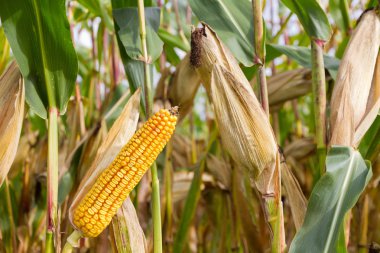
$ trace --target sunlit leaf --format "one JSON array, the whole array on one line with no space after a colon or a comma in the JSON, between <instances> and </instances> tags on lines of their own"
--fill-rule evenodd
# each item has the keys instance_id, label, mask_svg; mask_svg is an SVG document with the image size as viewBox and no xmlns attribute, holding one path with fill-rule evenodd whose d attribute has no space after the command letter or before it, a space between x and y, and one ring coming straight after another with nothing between
<instances>
[{"instance_id":1,"label":"sunlit leaf","mask_svg":"<svg viewBox=\"0 0 380 253\"><path fill-rule=\"evenodd\" d=\"M47 108L56 106L62 115L65 111L68 100L73 90L78 67L76 54L72 43L68 21L66 16L65 1L61 0L56 1L42 0L37 2L30 0L25 1L21 0L10 1L0 0L0 13L2 24L15 57L25 80L26 99L32 109L41 117L47 118Z\"/></svg>"},{"instance_id":2,"label":"sunlit leaf","mask_svg":"<svg viewBox=\"0 0 380 253\"><path fill-rule=\"evenodd\" d=\"M253 20L251 3L247 1L219 0L213 1L189 0L190 4L193 11L200 21L204 21L213 28L221 39L227 46L238 60L245 66L250 66L254 65L253 32Z\"/></svg>"},{"instance_id":3,"label":"sunlit leaf","mask_svg":"<svg viewBox=\"0 0 380 253\"><path fill-rule=\"evenodd\" d=\"M309 48L296 46L289 46L270 44L266 44L267 52L267 62L283 54L287 55L287 56L296 61L300 65L311 69L311 51ZM339 60L333 57L324 54L324 65L334 79L336 77L340 62Z\"/></svg>"},{"instance_id":4,"label":"sunlit leaf","mask_svg":"<svg viewBox=\"0 0 380 253\"><path fill-rule=\"evenodd\" d=\"M292 12L296 14L304 29L309 37L322 40L327 41L329 40L332 32L331 28L330 23L325 13L317 0L281 0Z\"/></svg>"},{"instance_id":5,"label":"sunlit leaf","mask_svg":"<svg viewBox=\"0 0 380 253\"><path fill-rule=\"evenodd\" d=\"M114 18L119 28L118 33L120 39L129 57L135 60L139 60L143 61L143 55L141 43L138 12L137 8L124 8L122 9L114 9L113 14ZM145 8L146 30L146 35L148 55L148 59L144 59L151 64L153 62L161 55L163 43L157 34L158 29L160 22L160 9L155 7Z\"/></svg>"},{"instance_id":6,"label":"sunlit leaf","mask_svg":"<svg viewBox=\"0 0 380 253\"><path fill-rule=\"evenodd\" d=\"M350 20L348 10L348 1L346 0L329 0L329 2L330 12L334 19L337 25L342 31L347 33L349 31L350 27Z\"/></svg>"},{"instance_id":7,"label":"sunlit leaf","mask_svg":"<svg viewBox=\"0 0 380 253\"><path fill-rule=\"evenodd\" d=\"M301 229L296 235L290 247L290 252L302 252L306 249L311 253L316 252L320 253L337 252L336 249L340 225L341 227L346 212L354 206L372 175L371 166L363 160L359 152L350 147L338 146L334 146L329 152L326 161L326 174L322 176L314 188L310 197L304 222Z\"/></svg>"}]
</instances>

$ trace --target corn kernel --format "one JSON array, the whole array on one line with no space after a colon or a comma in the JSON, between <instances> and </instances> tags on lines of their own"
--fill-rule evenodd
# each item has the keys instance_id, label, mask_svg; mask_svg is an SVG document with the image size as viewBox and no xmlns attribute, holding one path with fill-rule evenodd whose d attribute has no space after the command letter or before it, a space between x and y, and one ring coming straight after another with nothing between
<instances>
[{"instance_id":1,"label":"corn kernel","mask_svg":"<svg viewBox=\"0 0 380 253\"><path fill-rule=\"evenodd\" d=\"M116 212L130 192L138 183L148 168L149 168L165 145L174 131L175 125L177 119L176 108L170 110L163 109L150 118L135 134L131 139L122 149L115 159L102 173L88 192L86 196L80 201L73 214L73 224L87 237L95 237L99 235L111 221Z\"/></svg>"}]
</instances>

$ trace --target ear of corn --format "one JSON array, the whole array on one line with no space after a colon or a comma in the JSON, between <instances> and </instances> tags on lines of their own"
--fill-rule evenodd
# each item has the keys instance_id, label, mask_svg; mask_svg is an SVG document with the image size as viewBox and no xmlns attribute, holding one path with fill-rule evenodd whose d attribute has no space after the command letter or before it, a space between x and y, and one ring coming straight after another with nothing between
<instances>
[{"instance_id":1,"label":"ear of corn","mask_svg":"<svg viewBox=\"0 0 380 253\"><path fill-rule=\"evenodd\" d=\"M175 107L170 110L162 109L148 120L135 134L128 143L122 149L113 162L103 171L87 193L76 207L73 213L73 225L82 232L84 237L95 237L101 233L110 222L112 218L116 213L118 209L131 191L138 183L146 171L150 167L164 147L174 131L177 119L177 108Z\"/></svg>"},{"instance_id":2,"label":"ear of corn","mask_svg":"<svg viewBox=\"0 0 380 253\"><path fill-rule=\"evenodd\" d=\"M274 192L272 179L273 175L277 151L277 145L268 119L238 63L230 52L221 42L214 31L204 23L204 28L196 29L192 34L192 49L190 62L195 67L201 78L211 101L220 132L223 145L230 154L233 159L243 168L249 172L250 177L254 180L257 187L262 194L270 194Z\"/></svg>"},{"instance_id":3,"label":"ear of corn","mask_svg":"<svg viewBox=\"0 0 380 253\"><path fill-rule=\"evenodd\" d=\"M185 117L190 111L193 105L195 95L197 91L200 84L200 78L198 74L194 68L190 63L190 54L188 53L181 62L177 65L176 70L173 75L170 81L168 89L168 98L171 104L178 105L180 106L180 117L179 121Z\"/></svg>"}]
</instances>

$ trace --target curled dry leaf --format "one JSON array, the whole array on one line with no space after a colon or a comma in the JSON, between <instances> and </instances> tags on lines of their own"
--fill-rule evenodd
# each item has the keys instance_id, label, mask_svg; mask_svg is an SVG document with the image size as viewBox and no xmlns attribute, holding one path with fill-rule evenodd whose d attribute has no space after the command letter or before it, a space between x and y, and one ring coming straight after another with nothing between
<instances>
[{"instance_id":1,"label":"curled dry leaf","mask_svg":"<svg viewBox=\"0 0 380 253\"><path fill-rule=\"evenodd\" d=\"M73 222L73 213L77 206L81 201L82 199L91 188L99 176L115 158L121 149L129 140L132 137L136 130L139 116L140 90L137 90L127 103L120 115L114 123L104 140L104 141L99 148L95 158L93 161L91 166L82 180L77 193L70 207L69 214L69 218L72 224Z\"/></svg>"},{"instance_id":2,"label":"curled dry leaf","mask_svg":"<svg viewBox=\"0 0 380 253\"><path fill-rule=\"evenodd\" d=\"M112 220L112 226L114 234L116 245L118 252L143 253L147 252L147 248L146 239L143 231L141 227L138 219L137 214L132 202L129 197L125 201Z\"/></svg>"},{"instance_id":3,"label":"curled dry leaf","mask_svg":"<svg viewBox=\"0 0 380 253\"><path fill-rule=\"evenodd\" d=\"M212 102L223 144L234 160L245 169L249 171L251 178L254 179L258 188L264 194L273 193L272 184L272 180L277 151L277 147L269 121L257 99L248 81L241 70L239 65L233 56L221 42L214 31L213 31L205 24L203 28L197 29L192 33L192 45L190 62L195 67L201 78L206 88L208 96Z\"/></svg>"},{"instance_id":4,"label":"curled dry leaf","mask_svg":"<svg viewBox=\"0 0 380 253\"><path fill-rule=\"evenodd\" d=\"M311 70L304 68L291 70L276 74L269 78L267 82L268 84L268 88L269 104L272 108L281 105L285 102L296 98L305 95L311 91Z\"/></svg>"},{"instance_id":5,"label":"curled dry leaf","mask_svg":"<svg viewBox=\"0 0 380 253\"><path fill-rule=\"evenodd\" d=\"M376 61L380 45L380 19L375 10L371 10L364 13L347 46L339 68L331 100L331 130L332 134L330 142L331 145L341 145L352 146L359 141L357 136L354 140L355 131L366 117L369 111L376 110L372 108L367 108L373 79ZM369 127L372 122L365 122Z\"/></svg>"},{"instance_id":6,"label":"curled dry leaf","mask_svg":"<svg viewBox=\"0 0 380 253\"><path fill-rule=\"evenodd\" d=\"M180 120L184 118L188 113L191 109L193 105L194 98L200 84L200 78L194 67L190 63L190 54L188 53L184 58L178 65L170 81L168 89L168 98L172 105L179 106L179 110Z\"/></svg>"},{"instance_id":7,"label":"curled dry leaf","mask_svg":"<svg viewBox=\"0 0 380 253\"><path fill-rule=\"evenodd\" d=\"M24 104L25 96L24 85L22 77L16 62L14 60L10 65L5 72L0 78L0 156L0 186L1 186L8 173L16 155L18 145L21 131L24 113Z\"/></svg>"},{"instance_id":8,"label":"curled dry leaf","mask_svg":"<svg viewBox=\"0 0 380 253\"><path fill-rule=\"evenodd\" d=\"M231 183L231 167L224 161L213 155L209 155L207 158L207 168L210 172L215 178L222 189L230 189Z\"/></svg>"},{"instance_id":9,"label":"curled dry leaf","mask_svg":"<svg viewBox=\"0 0 380 253\"><path fill-rule=\"evenodd\" d=\"M316 151L316 145L313 138L312 137L308 137L306 138L296 139L286 146L284 150L284 154L286 158L291 157L299 161L304 159L308 157L314 152Z\"/></svg>"},{"instance_id":10,"label":"curled dry leaf","mask_svg":"<svg viewBox=\"0 0 380 253\"><path fill-rule=\"evenodd\" d=\"M286 163L282 163L281 165L283 185L287 195L294 223L297 231L301 228L306 213L307 205L307 201L297 180Z\"/></svg>"},{"instance_id":11,"label":"curled dry leaf","mask_svg":"<svg viewBox=\"0 0 380 253\"><path fill-rule=\"evenodd\" d=\"M173 167L178 168L187 168L191 166L192 165L191 158L191 143L190 139L189 139L184 136L179 134L180 133L175 133L173 136L172 140L174 148L172 152Z\"/></svg>"},{"instance_id":12,"label":"curled dry leaf","mask_svg":"<svg viewBox=\"0 0 380 253\"><path fill-rule=\"evenodd\" d=\"M356 128L354 138L354 145L356 148L359 144L361 140L377 116L379 112L380 106L380 53L378 54L371 88L370 93L367 105L367 109L365 115L365 116L361 122Z\"/></svg>"},{"instance_id":13,"label":"curled dry leaf","mask_svg":"<svg viewBox=\"0 0 380 253\"><path fill-rule=\"evenodd\" d=\"M173 177L173 201L175 204L186 199L194 176L194 172L180 171L175 171ZM211 175L207 173L203 173L202 178L201 191L205 188L205 184L211 184L213 183L213 179Z\"/></svg>"}]
</instances>

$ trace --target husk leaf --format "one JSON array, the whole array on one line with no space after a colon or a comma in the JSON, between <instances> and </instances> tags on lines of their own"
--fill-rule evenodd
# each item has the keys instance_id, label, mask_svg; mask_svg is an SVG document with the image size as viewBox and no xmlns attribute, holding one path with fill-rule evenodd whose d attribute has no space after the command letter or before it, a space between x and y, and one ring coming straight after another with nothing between
<instances>
[{"instance_id":1,"label":"husk leaf","mask_svg":"<svg viewBox=\"0 0 380 253\"><path fill-rule=\"evenodd\" d=\"M173 106L179 106L179 112L180 120L184 118L188 114L192 107L196 93L200 84L200 78L194 67L190 63L190 55L189 52L177 66L175 71L170 81L168 89L168 98L172 105Z\"/></svg>"},{"instance_id":2,"label":"husk leaf","mask_svg":"<svg viewBox=\"0 0 380 253\"><path fill-rule=\"evenodd\" d=\"M10 64L10 65L5 72L0 78L0 152L0 186L1 186L9 171L16 155L24 116L24 107L25 93L23 80L19 69L15 61Z\"/></svg>"},{"instance_id":3,"label":"husk leaf","mask_svg":"<svg viewBox=\"0 0 380 253\"><path fill-rule=\"evenodd\" d=\"M117 212L117 214L113 217L112 222L113 232L115 237L116 245L118 252L139 253L143 253L147 252L147 248L146 239L143 231L140 225L137 214L132 202L129 197L123 202L123 204Z\"/></svg>"},{"instance_id":4,"label":"husk leaf","mask_svg":"<svg viewBox=\"0 0 380 253\"><path fill-rule=\"evenodd\" d=\"M371 10L364 13L349 42L347 46L339 68L331 100L331 136L330 145L337 145L354 146L358 141L354 137L355 131L366 116L370 110L368 110L367 106L370 95L372 80L374 76L376 60L380 44L380 20L378 15L375 10Z\"/></svg>"},{"instance_id":5,"label":"husk leaf","mask_svg":"<svg viewBox=\"0 0 380 253\"><path fill-rule=\"evenodd\" d=\"M373 79L369 97L367 105L367 108L365 116L361 122L356 128L354 138L354 147L358 147L361 140L367 131L368 130L379 113L380 105L380 53L378 54Z\"/></svg>"},{"instance_id":6,"label":"husk leaf","mask_svg":"<svg viewBox=\"0 0 380 253\"><path fill-rule=\"evenodd\" d=\"M212 102L215 115L218 126L221 133L222 143L231 156L240 166L249 171L250 176L255 182L260 192L265 193L273 192L273 184L271 183L276 159L277 147L270 124L248 81L244 75L234 57L220 41L216 34L208 26L204 24L204 28L196 29L192 35L192 49L190 61L193 66L195 66L206 88L208 96Z\"/></svg>"}]
</instances>

